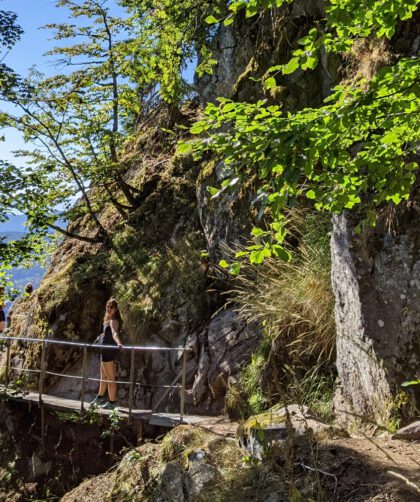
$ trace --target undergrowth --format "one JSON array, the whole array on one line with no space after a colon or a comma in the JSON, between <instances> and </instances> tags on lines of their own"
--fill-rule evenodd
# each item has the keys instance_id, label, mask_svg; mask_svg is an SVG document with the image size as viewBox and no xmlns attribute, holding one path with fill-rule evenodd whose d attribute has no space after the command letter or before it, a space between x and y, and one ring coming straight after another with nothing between
<instances>
[{"instance_id":1,"label":"undergrowth","mask_svg":"<svg viewBox=\"0 0 420 502\"><path fill-rule=\"evenodd\" d=\"M334 304L330 278L330 251L329 244L331 223L328 217L300 209L290 213L290 249L295 257L289 264L269 257L262 265L243 264L238 282L232 293L232 300L238 307L239 315L248 322L258 322L262 328L263 336L260 346L247 365L243 367L236 384L230 386L226 398L226 409L232 416L245 417L262 411L268 407L280 402L287 403L292 401L310 405L321 418L330 420L332 413L332 402L333 384L335 376L333 367L335 340Z\"/></svg>"}]
</instances>

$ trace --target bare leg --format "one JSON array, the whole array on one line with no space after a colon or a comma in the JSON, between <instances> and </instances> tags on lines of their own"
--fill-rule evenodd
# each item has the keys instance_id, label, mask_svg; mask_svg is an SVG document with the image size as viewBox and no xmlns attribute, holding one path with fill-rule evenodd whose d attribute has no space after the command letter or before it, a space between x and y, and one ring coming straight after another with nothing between
<instances>
[{"instance_id":1,"label":"bare leg","mask_svg":"<svg viewBox=\"0 0 420 502\"><path fill-rule=\"evenodd\" d=\"M112 401L116 401L117 386L115 382L116 378L116 372L115 363L116 362L112 361L110 362L104 362L102 363L104 370L106 374L106 378L109 382L107 384L109 400Z\"/></svg>"},{"instance_id":2,"label":"bare leg","mask_svg":"<svg viewBox=\"0 0 420 502\"><path fill-rule=\"evenodd\" d=\"M104 365L105 363L101 362L100 365L100 379L101 379L99 388L98 395L103 396L106 394L107 388L107 383L103 380L107 380L106 371L105 373Z\"/></svg>"}]
</instances>

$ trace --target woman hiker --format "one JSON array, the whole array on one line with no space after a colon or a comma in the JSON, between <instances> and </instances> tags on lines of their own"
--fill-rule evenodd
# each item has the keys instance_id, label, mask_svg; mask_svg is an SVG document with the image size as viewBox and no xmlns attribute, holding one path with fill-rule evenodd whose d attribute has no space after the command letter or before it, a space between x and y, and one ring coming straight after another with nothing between
<instances>
[{"instance_id":1,"label":"woman hiker","mask_svg":"<svg viewBox=\"0 0 420 502\"><path fill-rule=\"evenodd\" d=\"M112 298L107 301L105 315L103 321L103 331L100 344L106 346L114 345L116 349L110 348L101 348L100 379L101 379L98 394L90 404L105 409L114 409L116 405L117 386L115 381L116 379L116 360L118 353L118 349L124 349L119 336L122 325L122 320L117 301Z\"/></svg>"}]
</instances>

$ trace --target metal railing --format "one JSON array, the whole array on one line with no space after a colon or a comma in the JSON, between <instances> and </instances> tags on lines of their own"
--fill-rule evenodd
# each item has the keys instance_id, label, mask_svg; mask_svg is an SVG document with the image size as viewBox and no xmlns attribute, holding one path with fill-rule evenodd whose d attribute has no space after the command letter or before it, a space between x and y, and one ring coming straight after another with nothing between
<instances>
[{"instance_id":1,"label":"metal railing","mask_svg":"<svg viewBox=\"0 0 420 502\"><path fill-rule=\"evenodd\" d=\"M101 345L89 343L74 342L61 340L45 339L22 337L13 337L2 334L0 338L6 345L6 365L0 365L0 368L5 368L4 381L6 387L9 383L9 375L11 370L27 373L39 373L38 383L39 405L42 406L42 396L44 393L44 383L46 375L82 380L80 399L81 403L79 412L84 413L84 401L86 389L86 382L91 381L113 383L114 381L88 377L87 376L88 350L98 353L102 349L108 349L121 350L125 352L130 352L130 369L129 380L115 381L116 384L129 385L129 393L128 418L130 423L134 406L134 387L139 386L165 388L166 390L155 405L152 411L155 411L162 402L168 396L172 389L176 388L180 389L180 420L182 421L184 414L185 400L186 370L187 352L191 350L185 347L164 347L129 345L124 345L123 349L117 349L115 345ZM153 352L155 351L162 352L182 352L182 368L180 372L169 385L153 385L145 383L140 383L135 381L135 352ZM50 345L57 346L59 345L69 347L78 348L83 350L82 361L82 375L71 375L49 371L46 362L46 347ZM14 342L25 343L41 344L41 360L39 369L29 368L20 368L11 366L11 347ZM181 385L177 384L181 378Z\"/></svg>"}]
</instances>

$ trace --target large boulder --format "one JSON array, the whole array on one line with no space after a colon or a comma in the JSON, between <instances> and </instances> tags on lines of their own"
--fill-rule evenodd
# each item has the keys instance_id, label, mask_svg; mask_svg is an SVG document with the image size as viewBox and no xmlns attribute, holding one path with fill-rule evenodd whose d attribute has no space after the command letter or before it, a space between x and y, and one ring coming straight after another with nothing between
<instances>
[{"instance_id":1,"label":"large boulder","mask_svg":"<svg viewBox=\"0 0 420 502\"><path fill-rule=\"evenodd\" d=\"M392 219L389 215L385 223L360 235L354 231L357 220L356 215L344 214L334 217L334 226L331 243L332 257L332 281L336 302L337 348L337 365L339 384L335 399L335 406L338 419L347 425L355 421L370 421L386 427L392 415L403 413L400 383L420 376L420 232L418 208L413 197L413 203L399 209ZM418 393L413 387L411 398L418 407L420 401Z\"/></svg>"},{"instance_id":2,"label":"large boulder","mask_svg":"<svg viewBox=\"0 0 420 502\"><path fill-rule=\"evenodd\" d=\"M260 339L260 332L255 323L247 324L244 320L240 319L238 315L231 307L216 314L210 323L207 330L203 331L200 336L201 340L197 371L192 390L192 395L196 410L207 409L216 412L222 412L224 405L224 399L228 386L228 380L237 375L242 365L249 360L256 348Z\"/></svg>"}]
</instances>

